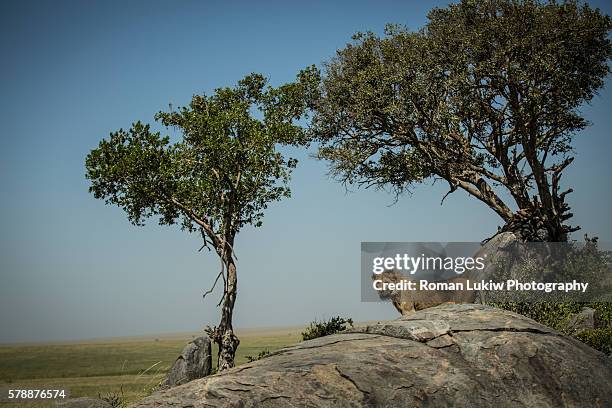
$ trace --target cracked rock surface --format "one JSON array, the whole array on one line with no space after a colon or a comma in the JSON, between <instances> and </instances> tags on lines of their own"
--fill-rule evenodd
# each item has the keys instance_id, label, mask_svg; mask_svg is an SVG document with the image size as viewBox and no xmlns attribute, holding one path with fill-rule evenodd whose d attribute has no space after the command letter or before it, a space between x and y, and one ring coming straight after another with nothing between
<instances>
[{"instance_id":1,"label":"cracked rock surface","mask_svg":"<svg viewBox=\"0 0 612 408\"><path fill-rule=\"evenodd\" d=\"M480 305L442 305L391 321L356 328L351 331L308 341L280 350L261 360L243 365L219 374L156 393L135 404L131 408L174 407L360 407L365 406L380 407L612 407L612 359L574 339L562 335L529 319L513 313Z\"/></svg>"}]
</instances>

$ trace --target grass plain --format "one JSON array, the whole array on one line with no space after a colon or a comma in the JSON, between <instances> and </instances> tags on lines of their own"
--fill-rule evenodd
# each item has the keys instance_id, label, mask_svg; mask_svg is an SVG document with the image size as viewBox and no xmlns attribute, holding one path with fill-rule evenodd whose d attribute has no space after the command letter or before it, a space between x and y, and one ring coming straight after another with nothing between
<instances>
[{"instance_id":1,"label":"grass plain","mask_svg":"<svg viewBox=\"0 0 612 408\"><path fill-rule=\"evenodd\" d=\"M0 389L50 389L65 388L69 390L71 397L89 396L93 397L118 396L125 403L131 403L151 393L159 383L186 343L198 335L194 333L183 334L102 339L77 342L5 345L0 346ZM237 353L237 365L247 362L247 356L255 356L262 350L274 351L300 341L301 327L292 328L254 329L237 330L241 343ZM38 401L30 403L19 402L15 403L0 402L0 407L52 407L55 403ZM213 365L216 365L216 349L213 345Z\"/></svg>"}]
</instances>

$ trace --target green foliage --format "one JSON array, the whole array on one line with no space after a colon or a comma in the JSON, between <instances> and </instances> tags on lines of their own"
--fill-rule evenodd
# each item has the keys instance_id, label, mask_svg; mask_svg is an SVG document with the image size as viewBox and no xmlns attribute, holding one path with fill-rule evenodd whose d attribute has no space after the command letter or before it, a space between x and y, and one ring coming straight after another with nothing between
<instances>
[{"instance_id":1,"label":"green foliage","mask_svg":"<svg viewBox=\"0 0 612 408\"><path fill-rule=\"evenodd\" d=\"M556 330L563 331L566 322L572 315L579 312L586 305L574 302L568 303L562 303L540 302L535 303L519 302L491 302L489 305L514 312L530 318L544 325L552 328Z\"/></svg>"},{"instance_id":2,"label":"green foliage","mask_svg":"<svg viewBox=\"0 0 612 408\"><path fill-rule=\"evenodd\" d=\"M608 327L603 327L589 330L585 330L580 332L576 334L576 338L577 338L592 347L609 355L612 355L612 328Z\"/></svg>"},{"instance_id":3,"label":"green foliage","mask_svg":"<svg viewBox=\"0 0 612 408\"><path fill-rule=\"evenodd\" d=\"M263 213L269 203L291 195L287 183L297 161L292 158L286 159L276 148L278 144L297 144L304 141L303 129L292 122L301 118L300 84L290 84L275 88L266 85L265 78L257 74L251 74L239 82L235 88L219 88L213 96L195 95L188 106L169 112L160 112L154 117L165 126L179 129L183 138L175 143L151 130L150 126L137 121L128 131L120 129L101 142L86 158L86 176L91 182L90 190L94 196L124 209L132 223L142 226L144 219L158 215L160 224L180 224L182 228L192 231L204 227L214 243L214 235L232 237L246 224L260 226Z\"/></svg>"},{"instance_id":4,"label":"green foliage","mask_svg":"<svg viewBox=\"0 0 612 408\"><path fill-rule=\"evenodd\" d=\"M513 302L505 302L503 303L489 303L490 305L514 312L525 316L565 334L573 336L594 348L607 354L611 354L612 340L612 303L606 302L598 302L580 303L576 302L560 303L551 303L547 302L537 303ZM575 333L569 330L567 324L569 319L575 314L580 312L584 307L593 308L599 320L599 324L605 326L592 329L581 330Z\"/></svg>"},{"instance_id":5,"label":"green foliage","mask_svg":"<svg viewBox=\"0 0 612 408\"><path fill-rule=\"evenodd\" d=\"M330 335L345 330L349 327L353 327L353 320L350 318L346 319L338 316L325 321L320 322L316 321L311 322L304 332L302 332L302 340L304 341L313 339L324 336Z\"/></svg>"},{"instance_id":6,"label":"green foliage","mask_svg":"<svg viewBox=\"0 0 612 408\"><path fill-rule=\"evenodd\" d=\"M570 215L559 185L561 173L571 162L572 135L588 125L579 110L603 86L612 49L609 36L612 20L586 4L568 1L562 3L533 0L465 0L444 8L436 8L428 14L429 21L421 31L410 32L399 26L389 26L382 38L371 32L360 33L327 64L319 87L310 93L309 106L314 112L310 137L321 142L319 157L330 161L333 173L345 183L392 188L398 194L432 177L447 182L451 193L461 188L485 203L508 223L541 221L538 228L548 229L549 240L563 240L572 228L561 225ZM531 214L512 214L513 206Z\"/></svg>"},{"instance_id":7,"label":"green foliage","mask_svg":"<svg viewBox=\"0 0 612 408\"><path fill-rule=\"evenodd\" d=\"M266 349L267 350L263 350L258 353L257 356L253 356L249 355L245 356L248 362L253 362L261 359L269 355L270 353L270 351Z\"/></svg>"}]
</instances>

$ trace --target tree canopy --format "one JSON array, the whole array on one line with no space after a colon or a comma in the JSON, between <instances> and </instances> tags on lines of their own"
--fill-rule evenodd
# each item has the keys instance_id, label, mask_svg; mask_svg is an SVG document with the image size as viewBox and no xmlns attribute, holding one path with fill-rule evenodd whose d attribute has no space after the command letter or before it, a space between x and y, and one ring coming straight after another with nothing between
<instances>
[{"instance_id":1,"label":"tree canopy","mask_svg":"<svg viewBox=\"0 0 612 408\"><path fill-rule=\"evenodd\" d=\"M261 75L251 75L240 81L236 88L218 88L213 96L195 95L189 105L172 112L160 112L154 117L164 125L180 129L183 139L173 144L168 136L161 137L160 132L152 132L149 125L137 122L127 131L121 129L113 133L88 155L86 161L87 177L91 182L90 190L95 196L124 209L133 225L142 225L144 220L152 216L159 216L159 224L179 224L182 228L193 231L203 228L211 240L228 232L235 234L246 224L261 226L263 212L269 203L291 195L287 183L297 160L287 159L276 149L278 143L293 144L304 138L302 129L291 122L300 115L286 110L286 91L297 85L288 85L279 89L265 88L267 82ZM258 120L251 113L252 109L258 110L264 118Z\"/></svg>"},{"instance_id":2,"label":"tree canopy","mask_svg":"<svg viewBox=\"0 0 612 408\"><path fill-rule=\"evenodd\" d=\"M505 229L518 232L523 239L562 241L577 228L564 224L572 216L564 197L572 190L562 190L560 181L563 170L572 162L572 137L589 124L580 113L581 105L591 100L604 83L612 50L608 36L612 25L610 17L587 5L571 1L559 3L534 0L464 0L457 4L431 10L427 24L419 31L411 32L399 26L389 25L382 38L371 32L359 33L326 64L320 86L309 94L314 115L310 137L321 142L319 157L330 161L333 173L346 183L393 188L398 194L425 180L438 179L448 182L450 194L460 188L485 203L503 219Z\"/></svg>"}]
</instances>

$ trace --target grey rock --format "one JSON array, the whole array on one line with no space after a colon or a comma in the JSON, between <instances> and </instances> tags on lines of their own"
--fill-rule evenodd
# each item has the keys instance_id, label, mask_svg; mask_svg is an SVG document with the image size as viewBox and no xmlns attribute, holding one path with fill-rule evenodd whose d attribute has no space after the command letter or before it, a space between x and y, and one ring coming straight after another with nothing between
<instances>
[{"instance_id":1,"label":"grey rock","mask_svg":"<svg viewBox=\"0 0 612 408\"><path fill-rule=\"evenodd\" d=\"M522 242L513 232L503 232L496 235L486 242L475 256L486 258L485 267L481 272L477 270L472 273L466 274L472 281L491 280L498 282L509 280L517 280L521 282L542 282L544 278L543 274L548 264L560 254L561 246L557 243L535 242ZM481 303L523 301L533 302L542 301L551 301L550 297L555 294L544 295L537 291L532 292L487 290L477 290L474 303ZM555 301L559 301L559 297L555 297Z\"/></svg>"},{"instance_id":2,"label":"grey rock","mask_svg":"<svg viewBox=\"0 0 612 408\"><path fill-rule=\"evenodd\" d=\"M592 329L596 328L596 321L595 310L587 307L585 307L579 312L570 317L566 326L569 333L577 333L584 330Z\"/></svg>"},{"instance_id":3,"label":"grey rock","mask_svg":"<svg viewBox=\"0 0 612 408\"><path fill-rule=\"evenodd\" d=\"M187 344L168 372L166 377L162 385L163 389L183 384L193 380L202 378L210 374L212 366L211 347L211 341L206 335L195 339Z\"/></svg>"},{"instance_id":4,"label":"grey rock","mask_svg":"<svg viewBox=\"0 0 612 408\"><path fill-rule=\"evenodd\" d=\"M56 403L56 407L61 408L112 408L112 405L105 401L97 398L81 397L83 398L79 398L69 399L65 401Z\"/></svg>"},{"instance_id":5,"label":"grey rock","mask_svg":"<svg viewBox=\"0 0 612 408\"><path fill-rule=\"evenodd\" d=\"M351 331L306 341L273 353L264 359L243 365L212 376L156 393L135 404L132 408L173 407L386 407L603 407L612 406L612 359L578 341L516 314L482 305L438 305L395 320L356 328Z\"/></svg>"},{"instance_id":6,"label":"grey rock","mask_svg":"<svg viewBox=\"0 0 612 408\"><path fill-rule=\"evenodd\" d=\"M516 235L511 232L503 232L494 236L482 246L482 247L474 257L486 257L487 261L485 269L481 271L475 271L471 274L470 278L474 280L485 280L490 278L494 274L498 267L498 264L506 262L509 256L508 254L512 247L520 242ZM484 295L481 291L479 294L482 296ZM482 299L483 304L486 299Z\"/></svg>"}]
</instances>

